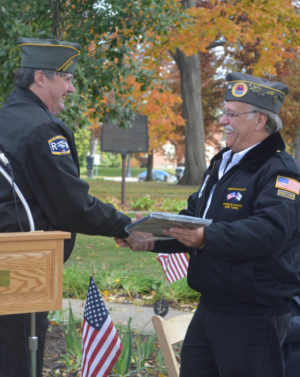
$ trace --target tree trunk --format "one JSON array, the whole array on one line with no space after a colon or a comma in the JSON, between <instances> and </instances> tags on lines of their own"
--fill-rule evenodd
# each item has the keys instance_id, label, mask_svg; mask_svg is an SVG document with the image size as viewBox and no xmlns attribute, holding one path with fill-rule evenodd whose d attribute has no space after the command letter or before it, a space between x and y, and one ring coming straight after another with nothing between
<instances>
[{"instance_id":1,"label":"tree trunk","mask_svg":"<svg viewBox=\"0 0 300 377\"><path fill-rule=\"evenodd\" d=\"M174 57L180 71L181 85L181 94L182 100L183 116L186 122L185 131L185 172L179 184L192 185L201 184L202 176L206 168L205 157L204 129L202 109L201 84L201 54L199 53L188 57L183 53L178 48Z\"/></svg>"},{"instance_id":2,"label":"tree trunk","mask_svg":"<svg viewBox=\"0 0 300 377\"><path fill-rule=\"evenodd\" d=\"M205 157L205 140L202 107L201 84L201 56L200 52L191 56L187 56L181 51L178 48L173 56L179 69L181 84L181 97L183 102L182 106L183 116L186 122L185 131L185 171L180 183L186 185L196 185L201 183L203 174L206 168ZM197 6L197 0L182 0L182 5L185 9Z\"/></svg>"},{"instance_id":3,"label":"tree trunk","mask_svg":"<svg viewBox=\"0 0 300 377\"><path fill-rule=\"evenodd\" d=\"M152 177L153 163L153 155L154 151L152 150L148 153L147 168L147 172L146 181L152 181Z\"/></svg>"}]
</instances>

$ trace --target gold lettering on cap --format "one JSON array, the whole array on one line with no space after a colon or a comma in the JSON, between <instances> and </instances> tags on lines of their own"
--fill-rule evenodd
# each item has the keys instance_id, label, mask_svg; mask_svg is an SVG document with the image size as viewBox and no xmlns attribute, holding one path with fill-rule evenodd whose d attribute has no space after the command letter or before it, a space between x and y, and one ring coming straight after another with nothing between
<instances>
[{"instance_id":1,"label":"gold lettering on cap","mask_svg":"<svg viewBox=\"0 0 300 377\"><path fill-rule=\"evenodd\" d=\"M70 60L67 64L63 66L62 70L65 71L73 64L74 64L74 61L72 60Z\"/></svg>"}]
</instances>

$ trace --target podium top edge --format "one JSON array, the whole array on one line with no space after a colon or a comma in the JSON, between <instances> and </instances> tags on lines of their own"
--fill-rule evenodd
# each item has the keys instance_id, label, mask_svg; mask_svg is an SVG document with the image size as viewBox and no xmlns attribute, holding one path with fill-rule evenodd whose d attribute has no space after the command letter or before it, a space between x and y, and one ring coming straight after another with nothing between
<instances>
[{"instance_id":1,"label":"podium top edge","mask_svg":"<svg viewBox=\"0 0 300 377\"><path fill-rule=\"evenodd\" d=\"M10 232L0 233L0 242L13 241L24 241L45 240L53 240L57 239L58 240L71 238L71 233L69 232L57 231L31 231L27 232Z\"/></svg>"}]
</instances>

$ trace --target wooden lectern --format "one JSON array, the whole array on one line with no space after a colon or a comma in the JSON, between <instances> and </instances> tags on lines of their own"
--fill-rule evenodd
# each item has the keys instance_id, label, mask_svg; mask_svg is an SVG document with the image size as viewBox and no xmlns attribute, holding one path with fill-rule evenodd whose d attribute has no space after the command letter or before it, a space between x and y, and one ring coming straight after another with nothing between
<instances>
[{"instance_id":1,"label":"wooden lectern","mask_svg":"<svg viewBox=\"0 0 300 377\"><path fill-rule=\"evenodd\" d=\"M58 231L34 231L30 232L10 233L0 233L0 315L22 313L29 313L53 310L60 310L62 306L63 264L64 239L70 238L70 233Z\"/></svg>"}]
</instances>

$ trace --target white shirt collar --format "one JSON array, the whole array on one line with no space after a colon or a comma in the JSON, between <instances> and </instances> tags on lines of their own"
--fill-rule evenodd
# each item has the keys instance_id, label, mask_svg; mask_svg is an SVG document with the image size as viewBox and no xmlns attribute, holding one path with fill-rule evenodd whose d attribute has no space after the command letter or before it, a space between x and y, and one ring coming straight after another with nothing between
<instances>
[{"instance_id":1,"label":"white shirt collar","mask_svg":"<svg viewBox=\"0 0 300 377\"><path fill-rule=\"evenodd\" d=\"M227 167L226 170L227 171L240 162L240 161L246 154L247 153L257 145L260 143L258 143L250 147L239 152L234 153L234 154L231 161ZM229 151L224 152L222 156L222 161L220 165L218 174L219 178L219 179L223 176L225 172L224 170L230 157L232 151L231 150L227 150Z\"/></svg>"}]
</instances>

